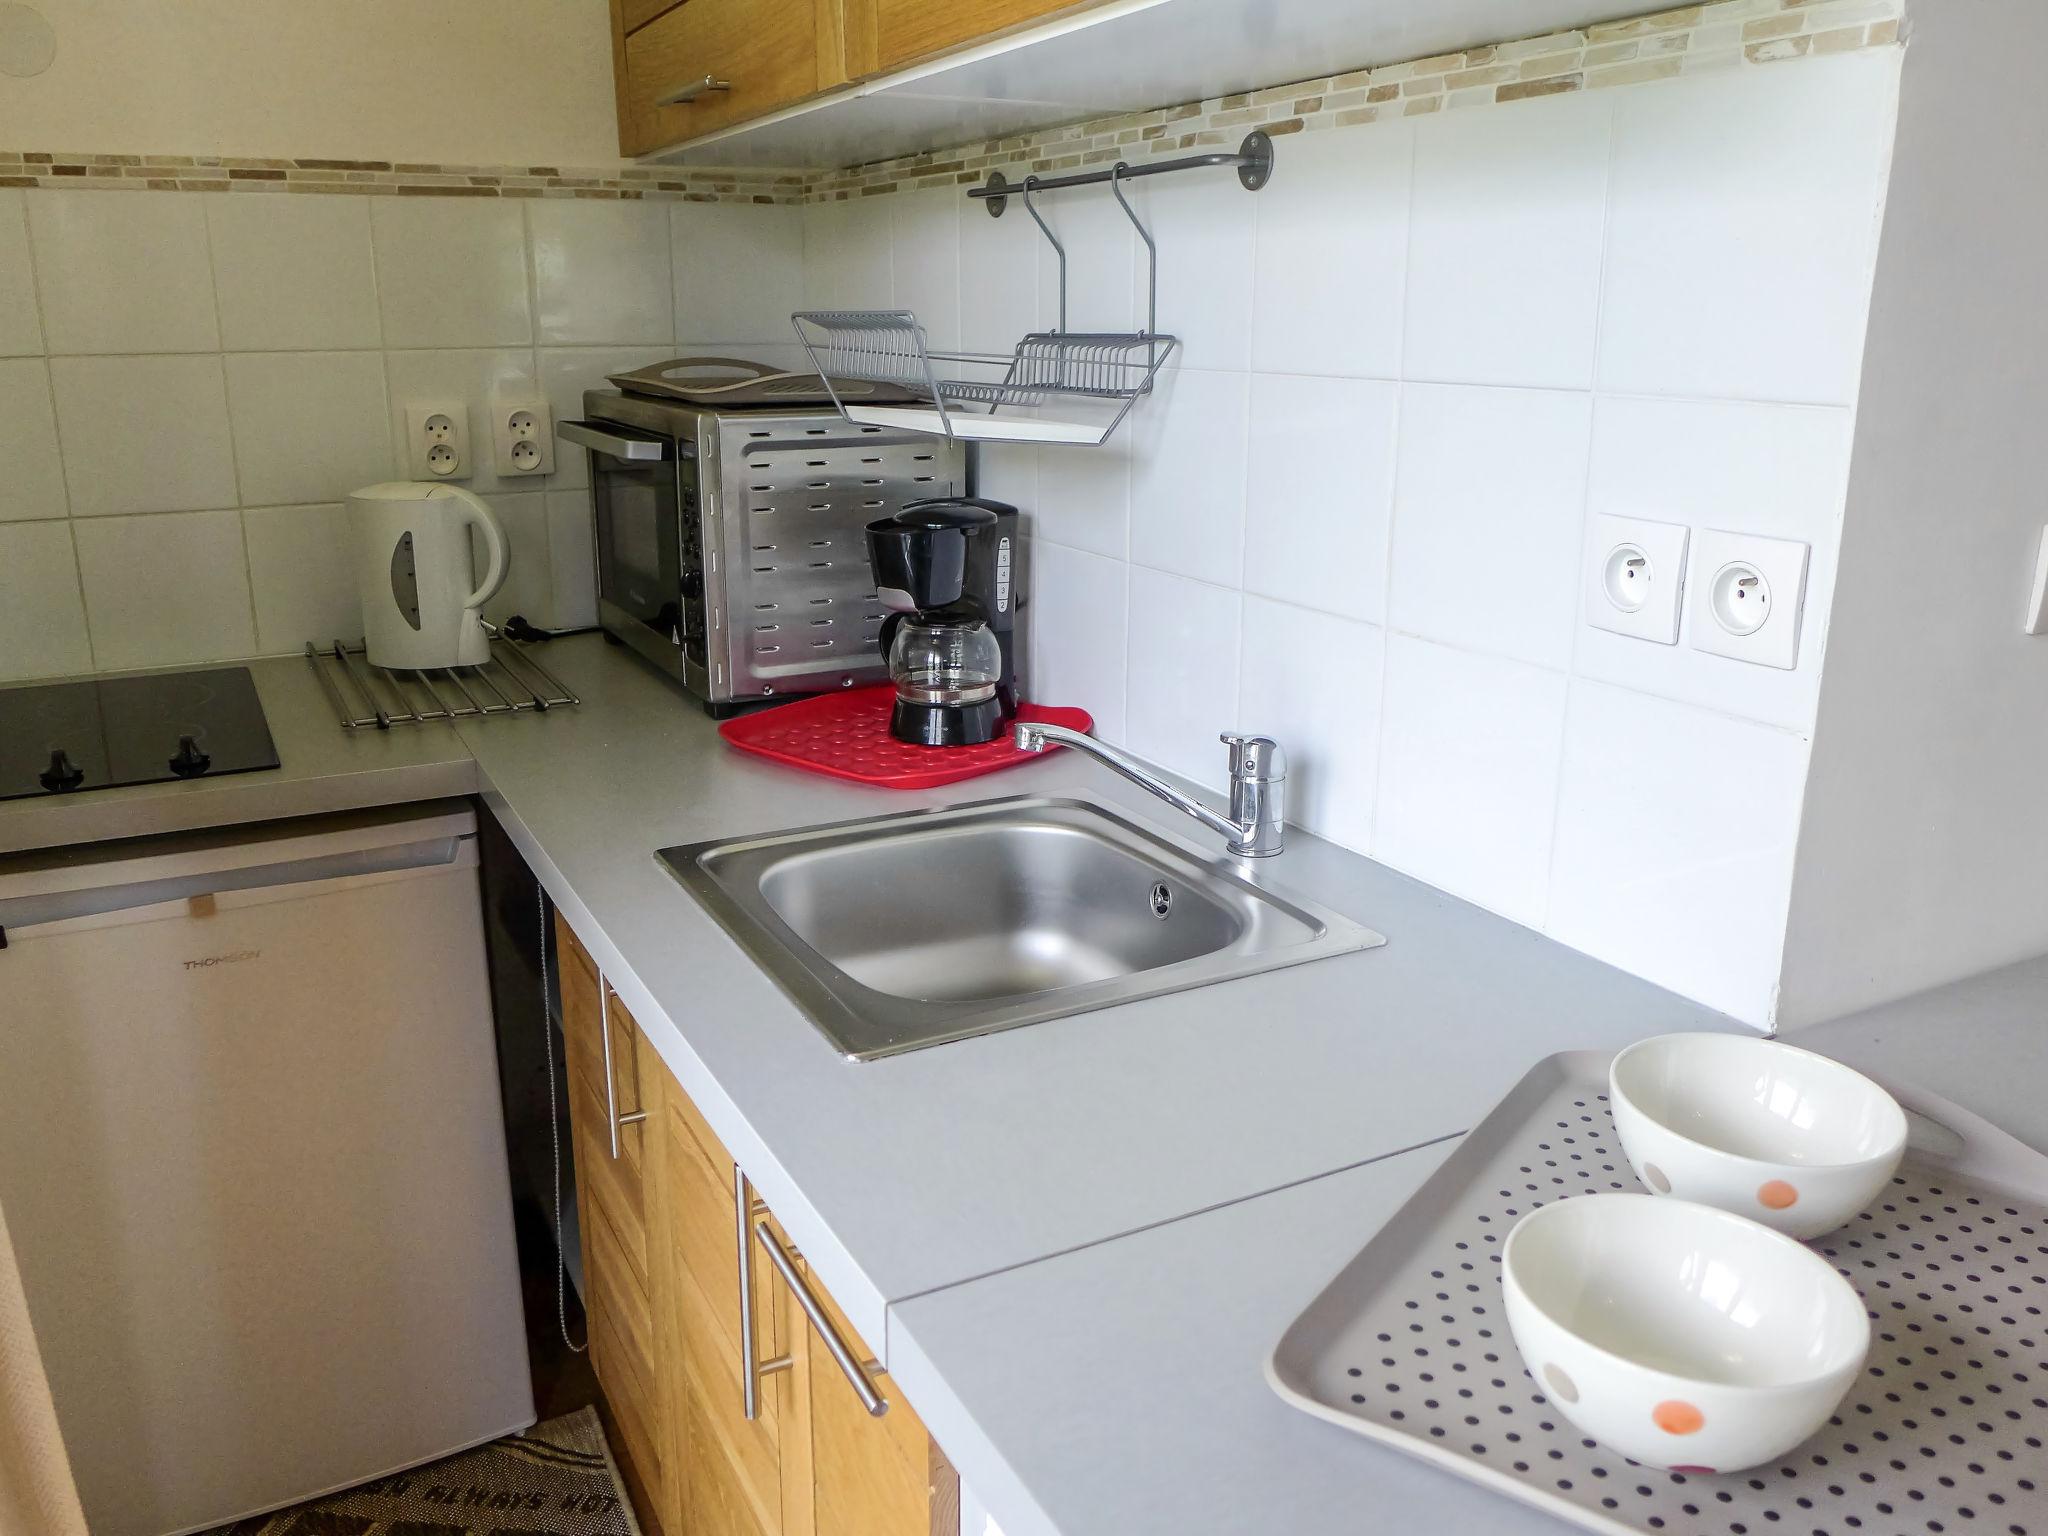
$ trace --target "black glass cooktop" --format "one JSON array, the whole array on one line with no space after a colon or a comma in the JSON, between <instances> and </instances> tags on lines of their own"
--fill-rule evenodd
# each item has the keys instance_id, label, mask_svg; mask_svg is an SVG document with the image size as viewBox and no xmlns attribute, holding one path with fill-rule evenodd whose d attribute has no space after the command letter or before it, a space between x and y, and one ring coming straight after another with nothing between
<instances>
[{"instance_id":1,"label":"black glass cooktop","mask_svg":"<svg viewBox=\"0 0 2048 1536\"><path fill-rule=\"evenodd\" d=\"M248 668L227 667L127 677L0 688L0 799L5 799L277 768L280 762Z\"/></svg>"}]
</instances>

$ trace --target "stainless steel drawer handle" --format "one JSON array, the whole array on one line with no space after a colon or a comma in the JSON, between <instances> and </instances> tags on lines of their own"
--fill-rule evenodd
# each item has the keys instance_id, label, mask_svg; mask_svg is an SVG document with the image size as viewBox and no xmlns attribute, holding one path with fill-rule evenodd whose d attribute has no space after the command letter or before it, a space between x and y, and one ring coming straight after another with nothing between
<instances>
[{"instance_id":1,"label":"stainless steel drawer handle","mask_svg":"<svg viewBox=\"0 0 2048 1536\"><path fill-rule=\"evenodd\" d=\"M600 1021L603 1046L604 1082L611 1159L616 1161L621 1154L620 1131L622 1127L642 1123L649 1117L643 1108L622 1115L618 1110L614 1071L613 1048L609 1022L609 998L611 994L608 984L600 976Z\"/></svg>"},{"instance_id":2,"label":"stainless steel drawer handle","mask_svg":"<svg viewBox=\"0 0 2048 1536\"><path fill-rule=\"evenodd\" d=\"M651 462L662 460L669 448L668 440L655 437L628 437L617 431L583 420L564 420L556 425L557 438L627 461Z\"/></svg>"},{"instance_id":3,"label":"stainless steel drawer handle","mask_svg":"<svg viewBox=\"0 0 2048 1536\"><path fill-rule=\"evenodd\" d=\"M871 1416L885 1415L890 1404L873 1388L869 1372L880 1372L879 1362L860 1363L796 1269L794 1257L774 1238L763 1204L755 1199L743 1170L734 1165L735 1224L738 1254L744 1417L755 1420L760 1412L759 1383L762 1376L792 1368L793 1357L786 1353L764 1361L756 1358L752 1290L752 1238L757 1238Z\"/></svg>"},{"instance_id":4,"label":"stainless steel drawer handle","mask_svg":"<svg viewBox=\"0 0 2048 1536\"><path fill-rule=\"evenodd\" d=\"M875 1389L868 1373L875 1366L862 1363L826 1314L821 1303L796 1269L794 1260L775 1237L767 1219L760 1217L753 1220L753 1230L774 1266L791 1290L809 1320L870 1416L879 1417L887 1412L890 1403Z\"/></svg>"},{"instance_id":5,"label":"stainless steel drawer handle","mask_svg":"<svg viewBox=\"0 0 2048 1536\"><path fill-rule=\"evenodd\" d=\"M655 99L655 106L662 107L691 104L706 92L728 92L732 88L730 82L718 79L713 75L708 74L675 87Z\"/></svg>"}]
</instances>

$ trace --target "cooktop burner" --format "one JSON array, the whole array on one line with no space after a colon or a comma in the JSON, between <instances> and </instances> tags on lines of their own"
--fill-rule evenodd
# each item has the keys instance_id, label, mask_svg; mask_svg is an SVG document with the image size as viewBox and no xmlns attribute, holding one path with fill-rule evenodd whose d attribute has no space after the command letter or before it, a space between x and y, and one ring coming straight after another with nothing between
<instances>
[{"instance_id":1,"label":"cooktop burner","mask_svg":"<svg viewBox=\"0 0 2048 1536\"><path fill-rule=\"evenodd\" d=\"M228 667L138 676L0 688L0 799L14 798L276 768L280 762L248 668Z\"/></svg>"}]
</instances>

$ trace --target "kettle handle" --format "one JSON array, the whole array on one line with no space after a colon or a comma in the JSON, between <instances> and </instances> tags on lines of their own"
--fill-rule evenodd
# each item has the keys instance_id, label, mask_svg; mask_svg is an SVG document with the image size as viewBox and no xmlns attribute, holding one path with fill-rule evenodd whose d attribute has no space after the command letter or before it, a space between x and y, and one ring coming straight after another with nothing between
<instances>
[{"instance_id":1,"label":"kettle handle","mask_svg":"<svg viewBox=\"0 0 2048 1536\"><path fill-rule=\"evenodd\" d=\"M477 589L464 600L465 609L477 609L503 586L509 571L509 552L502 530L488 507L475 493L460 485L443 485L437 488L457 499L462 505L459 515L463 522L478 529L484 537L487 555L487 567Z\"/></svg>"}]
</instances>

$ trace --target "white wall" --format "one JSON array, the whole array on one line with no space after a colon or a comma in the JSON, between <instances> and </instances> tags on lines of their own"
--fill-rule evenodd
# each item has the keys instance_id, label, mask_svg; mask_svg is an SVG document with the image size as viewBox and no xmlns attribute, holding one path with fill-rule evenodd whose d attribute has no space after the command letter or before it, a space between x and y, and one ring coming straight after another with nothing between
<instances>
[{"instance_id":1,"label":"white wall","mask_svg":"<svg viewBox=\"0 0 2048 1536\"><path fill-rule=\"evenodd\" d=\"M1895 107L1900 53L1887 50L1281 139L1273 184L1250 196L1226 172L1138 184L1161 248L1160 325L1183 339L1181 364L1105 449L990 453L984 487L1035 514L1034 666L1041 699L1091 708L1105 737L1211 785L1225 767L1216 732L1239 723L1274 732L1291 750L1295 813L1308 827L1749 1021L1771 1020L1840 530L1867 293ZM1798 667L1786 673L1591 631L1580 622L1580 537L1589 510L1793 537L1813 544L1811 589ZM1052 261L1019 207L999 221L943 187L806 209L806 302L914 307L939 343L1006 349L1025 329L1053 323ZM1107 195L1047 198L1072 261L1070 327L1128 327L1139 314L1139 248Z\"/></svg>"},{"instance_id":2,"label":"white wall","mask_svg":"<svg viewBox=\"0 0 2048 1536\"><path fill-rule=\"evenodd\" d=\"M558 416L580 414L581 393L613 373L717 342L730 351L784 343L802 256L798 208L651 202L0 190L0 680L285 652L361 632L342 499L357 486L407 476L401 436L407 402L456 398L468 406L477 474L466 483L492 501L511 543L512 575L487 612L566 626L595 622L585 455L564 450L551 477L502 479L493 472L484 411L494 393L539 384ZM733 274L754 274L760 290L736 294Z\"/></svg>"},{"instance_id":3,"label":"white wall","mask_svg":"<svg viewBox=\"0 0 2048 1536\"><path fill-rule=\"evenodd\" d=\"M1783 1014L1789 1022L1821 1019L2041 952L2048 937L2048 639L2020 633L2021 614L2047 509L2048 313L2040 298L2048 260L2048 105L2025 62L2048 45L2048 13L2030 0L1932 0L1918 6L1900 115L1897 158L1873 304L1827 681L1822 698L1791 915Z\"/></svg>"},{"instance_id":4,"label":"white wall","mask_svg":"<svg viewBox=\"0 0 2048 1536\"><path fill-rule=\"evenodd\" d=\"M58 54L47 73L0 84L0 146L40 151L376 159L414 162L601 166L619 163L606 0L33 0L55 30Z\"/></svg>"}]
</instances>

